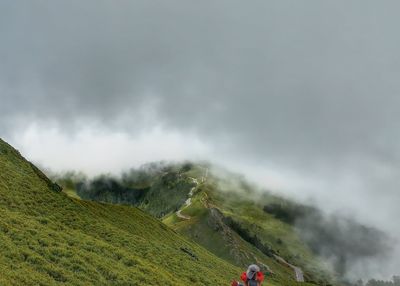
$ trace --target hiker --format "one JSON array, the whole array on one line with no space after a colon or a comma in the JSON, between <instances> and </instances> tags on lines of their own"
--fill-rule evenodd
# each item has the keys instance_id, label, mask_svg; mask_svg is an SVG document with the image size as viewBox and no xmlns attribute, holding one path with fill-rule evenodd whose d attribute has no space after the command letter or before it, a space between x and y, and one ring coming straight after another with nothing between
<instances>
[{"instance_id":1,"label":"hiker","mask_svg":"<svg viewBox=\"0 0 400 286\"><path fill-rule=\"evenodd\" d=\"M260 269L257 265L253 264L248 267L247 271L242 273L241 277L240 277L244 284L233 280L231 286L260 286L264 279L264 275L260 270Z\"/></svg>"}]
</instances>

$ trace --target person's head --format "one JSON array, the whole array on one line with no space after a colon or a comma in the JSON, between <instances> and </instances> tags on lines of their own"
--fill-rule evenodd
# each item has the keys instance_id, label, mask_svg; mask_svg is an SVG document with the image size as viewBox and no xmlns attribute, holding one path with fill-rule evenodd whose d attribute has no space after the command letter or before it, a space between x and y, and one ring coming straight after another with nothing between
<instances>
[{"instance_id":1,"label":"person's head","mask_svg":"<svg viewBox=\"0 0 400 286\"><path fill-rule=\"evenodd\" d=\"M258 271L259 273L260 269L257 265L253 264L251 266L250 264L246 272L246 275L248 279L251 279L255 280L257 273Z\"/></svg>"}]
</instances>

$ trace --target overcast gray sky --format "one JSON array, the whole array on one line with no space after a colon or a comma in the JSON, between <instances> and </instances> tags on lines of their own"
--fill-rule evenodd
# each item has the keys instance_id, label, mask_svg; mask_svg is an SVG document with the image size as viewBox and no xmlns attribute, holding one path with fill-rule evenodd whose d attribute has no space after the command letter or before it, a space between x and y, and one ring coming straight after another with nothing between
<instances>
[{"instance_id":1,"label":"overcast gray sky","mask_svg":"<svg viewBox=\"0 0 400 286\"><path fill-rule=\"evenodd\" d=\"M0 136L16 146L30 159L54 170L81 169L89 173L114 172L152 160L208 159L245 173L249 178L264 186L304 200L310 199L334 211L343 211L399 237L400 197L399 193L400 163L400 134L397 127L400 120L400 72L399 1L283 1L237 1L231 0L209 1L55 1L0 1ZM400 260L396 258L376 273L391 274L400 268Z\"/></svg>"}]
</instances>

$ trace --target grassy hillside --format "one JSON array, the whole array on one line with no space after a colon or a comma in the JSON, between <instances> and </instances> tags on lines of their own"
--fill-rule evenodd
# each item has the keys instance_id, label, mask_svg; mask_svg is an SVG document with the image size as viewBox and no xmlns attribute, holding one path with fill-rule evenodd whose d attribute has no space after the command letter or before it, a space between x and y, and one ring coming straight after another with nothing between
<instances>
[{"instance_id":1,"label":"grassy hillside","mask_svg":"<svg viewBox=\"0 0 400 286\"><path fill-rule=\"evenodd\" d=\"M236 176L215 175L207 170L210 166L186 163L173 165L153 165L150 172L144 175L145 170L133 170L118 178L100 176L88 182L78 184L77 192L81 197L94 200L135 205L162 219L165 224L201 245L217 256L228 262L243 268L250 263L259 263L265 272L270 272L270 282L279 285L290 285L295 284L295 271L280 259L284 259L289 263L303 268L305 280L320 285L326 285L331 283L332 279L320 261L300 238L293 226L278 218L264 211L264 206L270 203L283 200L268 194L260 195L250 186ZM189 207L184 202L191 196Z\"/></svg>"},{"instance_id":2,"label":"grassy hillside","mask_svg":"<svg viewBox=\"0 0 400 286\"><path fill-rule=\"evenodd\" d=\"M149 213L159 218L163 217L167 214L176 211L185 201L189 191L194 185L192 181L186 176L181 175L179 166L158 164L147 164L140 171L132 170L126 174L120 179L116 179L108 176L102 175L91 181L82 184L82 177L77 177L72 173L57 180L66 187L70 194L74 194L73 180L79 182L75 194L83 199L92 199L105 202L120 204L128 204L137 206Z\"/></svg>"},{"instance_id":3,"label":"grassy hillside","mask_svg":"<svg viewBox=\"0 0 400 286\"><path fill-rule=\"evenodd\" d=\"M241 269L213 255L198 245L189 241L143 211L132 207L90 202L69 197L9 145L0 139L0 285L159 285L228 285L228 281L239 275Z\"/></svg>"},{"instance_id":4,"label":"grassy hillside","mask_svg":"<svg viewBox=\"0 0 400 286\"><path fill-rule=\"evenodd\" d=\"M176 213L171 214L164 219L165 223L181 233L186 235L205 247L218 256L237 265L245 265L255 261L261 265L267 265L273 273L271 279L274 281L287 284L294 279L294 270L280 261L278 257L284 258L289 263L302 268L306 280L321 285L331 284L332 278L324 267L322 262L315 256L299 236L294 227L275 217L265 212L262 207L277 200L284 201L267 193L260 194L239 177L231 174L221 174L215 175L209 171L207 178L202 180L192 198L192 204L182 209L182 214L190 216L190 220L177 217ZM196 167L186 174L191 177L203 178L205 169Z\"/></svg>"}]
</instances>

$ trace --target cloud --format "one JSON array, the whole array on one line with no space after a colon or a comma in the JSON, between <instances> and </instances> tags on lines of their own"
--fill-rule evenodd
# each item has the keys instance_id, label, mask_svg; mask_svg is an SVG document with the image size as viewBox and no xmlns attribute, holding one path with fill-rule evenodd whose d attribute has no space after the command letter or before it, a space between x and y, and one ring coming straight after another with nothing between
<instances>
[{"instance_id":1,"label":"cloud","mask_svg":"<svg viewBox=\"0 0 400 286\"><path fill-rule=\"evenodd\" d=\"M81 171L91 176L110 172L116 174L133 167L138 167L143 164L154 161L163 160L173 161L189 159L200 160L210 152L206 144L194 136L190 137L171 131L167 132L157 127L135 136L131 136L125 133L117 132L105 132L93 123L80 128L72 135L66 134L55 126L44 127L39 125L31 125L23 133L15 137L16 145L20 146L22 154L28 154L30 159L46 168L59 172L67 170Z\"/></svg>"}]
</instances>

